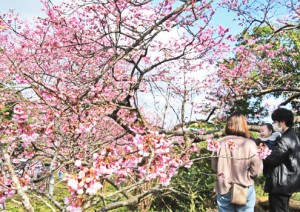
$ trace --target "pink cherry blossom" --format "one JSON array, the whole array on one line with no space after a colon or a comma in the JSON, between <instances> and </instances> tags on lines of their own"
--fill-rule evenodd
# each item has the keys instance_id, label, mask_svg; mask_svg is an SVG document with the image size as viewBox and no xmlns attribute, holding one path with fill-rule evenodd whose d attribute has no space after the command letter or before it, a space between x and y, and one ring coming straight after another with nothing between
<instances>
[{"instance_id":1,"label":"pink cherry blossom","mask_svg":"<svg viewBox=\"0 0 300 212\"><path fill-rule=\"evenodd\" d=\"M265 144L261 143L257 148L257 154L261 159L265 159L267 156L271 154L272 150L269 149Z\"/></svg>"},{"instance_id":2,"label":"pink cherry blossom","mask_svg":"<svg viewBox=\"0 0 300 212\"><path fill-rule=\"evenodd\" d=\"M219 142L216 140L212 140L208 142L207 148L209 151L216 152L219 150L220 146Z\"/></svg>"},{"instance_id":3,"label":"pink cherry blossom","mask_svg":"<svg viewBox=\"0 0 300 212\"><path fill-rule=\"evenodd\" d=\"M82 188L78 188L80 189L77 189L77 194L81 195L82 193L83 195L84 191Z\"/></svg>"},{"instance_id":4,"label":"pink cherry blossom","mask_svg":"<svg viewBox=\"0 0 300 212\"><path fill-rule=\"evenodd\" d=\"M66 209L67 211L72 212L82 212L82 209L79 207L72 206L68 206Z\"/></svg>"},{"instance_id":5,"label":"pink cherry blossom","mask_svg":"<svg viewBox=\"0 0 300 212\"><path fill-rule=\"evenodd\" d=\"M237 146L233 140L229 140L226 144L226 147L232 151L236 149L238 146L238 144Z\"/></svg>"},{"instance_id":6,"label":"pink cherry blossom","mask_svg":"<svg viewBox=\"0 0 300 212\"><path fill-rule=\"evenodd\" d=\"M6 199L7 198L3 195L2 197L0 194L0 204L1 204L5 203Z\"/></svg>"},{"instance_id":7,"label":"pink cherry blossom","mask_svg":"<svg viewBox=\"0 0 300 212\"><path fill-rule=\"evenodd\" d=\"M69 179L67 183L68 186L74 190L77 190L78 185L78 181L74 179Z\"/></svg>"},{"instance_id":8,"label":"pink cherry blossom","mask_svg":"<svg viewBox=\"0 0 300 212\"><path fill-rule=\"evenodd\" d=\"M81 161L80 160L76 160L75 163L76 168L77 167L81 167L82 165Z\"/></svg>"}]
</instances>

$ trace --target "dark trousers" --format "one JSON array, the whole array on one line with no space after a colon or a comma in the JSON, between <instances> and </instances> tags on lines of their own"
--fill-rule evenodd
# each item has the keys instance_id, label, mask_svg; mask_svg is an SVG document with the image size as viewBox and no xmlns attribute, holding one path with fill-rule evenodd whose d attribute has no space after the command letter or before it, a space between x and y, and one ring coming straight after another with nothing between
<instances>
[{"instance_id":1,"label":"dark trousers","mask_svg":"<svg viewBox=\"0 0 300 212\"><path fill-rule=\"evenodd\" d=\"M283 193L269 193L269 212L288 212L289 210L289 200L291 196L291 194Z\"/></svg>"}]
</instances>

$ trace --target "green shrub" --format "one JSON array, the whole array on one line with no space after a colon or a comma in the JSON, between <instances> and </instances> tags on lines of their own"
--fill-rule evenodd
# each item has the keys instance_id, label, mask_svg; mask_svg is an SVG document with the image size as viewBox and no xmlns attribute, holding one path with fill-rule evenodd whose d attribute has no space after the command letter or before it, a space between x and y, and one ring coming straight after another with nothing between
<instances>
[{"instance_id":1,"label":"green shrub","mask_svg":"<svg viewBox=\"0 0 300 212\"><path fill-rule=\"evenodd\" d=\"M173 190L170 190L169 192L158 195L153 202L151 209L155 211L206 211L210 208L216 208L216 202L211 200L214 199L214 195L213 190L215 182L215 174L211 171L210 158L206 158L196 161L190 169L185 168L181 168L178 174L172 179L171 186ZM201 153L202 157L209 156L210 152L207 152L205 148L202 148Z\"/></svg>"}]
</instances>

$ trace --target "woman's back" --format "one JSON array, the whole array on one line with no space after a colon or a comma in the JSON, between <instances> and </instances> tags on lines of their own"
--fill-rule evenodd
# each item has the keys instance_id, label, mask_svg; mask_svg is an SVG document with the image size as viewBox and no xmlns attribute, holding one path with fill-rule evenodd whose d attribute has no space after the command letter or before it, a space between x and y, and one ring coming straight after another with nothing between
<instances>
[{"instance_id":1,"label":"woman's back","mask_svg":"<svg viewBox=\"0 0 300 212\"><path fill-rule=\"evenodd\" d=\"M249 139L239 136L228 135L218 141L220 145L220 147L216 154L217 157L212 157L212 166L213 170L217 173L217 181L215 191L220 194L228 193L231 187L231 183L237 183L245 186L249 186L254 184L253 179L261 173L263 168L262 161L257 155L257 148L255 142Z\"/></svg>"}]
</instances>

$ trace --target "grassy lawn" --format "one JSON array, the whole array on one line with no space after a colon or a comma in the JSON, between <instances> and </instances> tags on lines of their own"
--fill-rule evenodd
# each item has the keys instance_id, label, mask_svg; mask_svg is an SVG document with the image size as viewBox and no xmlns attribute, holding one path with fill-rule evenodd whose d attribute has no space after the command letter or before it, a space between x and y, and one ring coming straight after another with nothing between
<instances>
[{"instance_id":1,"label":"grassy lawn","mask_svg":"<svg viewBox=\"0 0 300 212\"><path fill-rule=\"evenodd\" d=\"M23 207L21 201L21 199L19 195L14 195L13 197L9 198L7 202L6 203L6 211L13 212L21 212L26 211ZM69 193L67 189L66 184L65 182L59 182L55 184L54 194L54 198L63 205L64 199L64 198L69 196ZM35 210L35 211L39 211L44 212L52 211L52 209L36 195L29 192L28 195ZM50 205L54 208L56 208L50 202L46 202Z\"/></svg>"},{"instance_id":2,"label":"grassy lawn","mask_svg":"<svg viewBox=\"0 0 300 212\"><path fill-rule=\"evenodd\" d=\"M53 211L52 209L53 208L55 211L59 211L53 204L48 201L47 202L47 204L39 198L34 194L32 194L29 192L26 194L28 195L35 210L35 211L40 212L49 212ZM54 192L54 199L59 202L63 207L64 205L64 198L68 197L70 195L67 188L66 183L67 182L59 182L56 178L56 182ZM14 195L14 196L8 199L6 203L6 212L26 212L26 211L22 205L20 196L18 195ZM106 184L104 187L104 193L108 192L107 193L112 191L112 187ZM93 207L89 209L85 210L85 212L93 212L98 209L100 209L101 205L99 205L97 209L97 207ZM128 211L128 209L126 208L119 208L111 212L115 212ZM48 204L52 206L52 208L51 207L47 205Z\"/></svg>"},{"instance_id":3,"label":"grassy lawn","mask_svg":"<svg viewBox=\"0 0 300 212\"><path fill-rule=\"evenodd\" d=\"M59 211L49 202L46 203L42 201L39 197L32 193L28 192L28 195L35 210L36 211L46 212L50 211L49 212L53 211L51 207L55 209L55 211ZM66 182L59 182L57 179L55 186L54 195L54 199L58 201L62 205L64 205L64 198L68 197L69 193L66 186ZM11 212L25 212L25 211L21 203L21 198L17 195L12 196L14 197L9 198L7 202L6 203L6 210L4 211ZM257 198L261 198L267 200L267 198L268 194L263 191L264 183L264 177L262 176L258 178L257 178L255 182L255 185ZM104 187L104 193L110 193L113 189L110 185L106 184ZM295 200L300 201L300 193L294 193L291 199ZM84 211L88 212L91 212L101 208L101 206L99 203L98 207L94 207ZM128 208L124 207L123 208L119 208L114 210L111 211L114 212L128 211ZM212 209L208 211L214 211L214 209ZM50 204L51 206L49 207Z\"/></svg>"}]
</instances>

